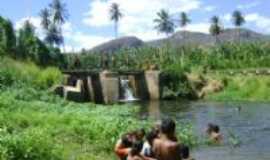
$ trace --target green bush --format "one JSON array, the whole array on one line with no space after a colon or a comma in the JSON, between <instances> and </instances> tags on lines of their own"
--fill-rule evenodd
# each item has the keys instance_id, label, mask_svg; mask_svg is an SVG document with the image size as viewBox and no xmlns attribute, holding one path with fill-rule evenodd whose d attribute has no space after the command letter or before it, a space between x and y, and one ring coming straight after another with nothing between
<instances>
[{"instance_id":1,"label":"green bush","mask_svg":"<svg viewBox=\"0 0 270 160\"><path fill-rule=\"evenodd\" d=\"M14 83L23 83L24 85L28 85L32 87L40 88L45 89L50 87L56 84L59 84L62 80L62 75L60 71L58 69L50 67L45 69L42 69L33 63L29 62L21 62L17 61L7 58L2 58L0 61L0 86L9 86L13 84Z\"/></svg>"},{"instance_id":2,"label":"green bush","mask_svg":"<svg viewBox=\"0 0 270 160\"><path fill-rule=\"evenodd\" d=\"M60 148L52 141L51 137L50 137L44 133L42 129L40 128L41 129L37 129L29 130L25 132L18 134L11 134L4 130L0 131L0 156L2 160L59 160L61 159L61 155Z\"/></svg>"}]
</instances>

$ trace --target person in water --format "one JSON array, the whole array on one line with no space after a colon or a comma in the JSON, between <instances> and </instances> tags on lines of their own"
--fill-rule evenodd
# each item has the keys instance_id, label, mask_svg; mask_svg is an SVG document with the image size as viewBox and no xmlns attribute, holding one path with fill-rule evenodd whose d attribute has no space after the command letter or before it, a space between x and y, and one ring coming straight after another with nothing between
<instances>
[{"instance_id":1,"label":"person in water","mask_svg":"<svg viewBox=\"0 0 270 160\"><path fill-rule=\"evenodd\" d=\"M181 152L183 160L194 160L190 155L190 151L188 146L183 145L181 149Z\"/></svg>"},{"instance_id":2,"label":"person in water","mask_svg":"<svg viewBox=\"0 0 270 160\"><path fill-rule=\"evenodd\" d=\"M223 139L222 134L220 132L220 128L219 126L215 124L210 123L208 124L207 133L211 141L215 143L221 143Z\"/></svg>"},{"instance_id":3,"label":"person in water","mask_svg":"<svg viewBox=\"0 0 270 160\"><path fill-rule=\"evenodd\" d=\"M161 130L160 137L154 140L153 143L153 152L155 156L158 160L182 160L181 148L181 144L177 142L177 140L175 134L175 130L176 126L175 122L171 119L163 119L161 125Z\"/></svg>"},{"instance_id":4,"label":"person in water","mask_svg":"<svg viewBox=\"0 0 270 160\"><path fill-rule=\"evenodd\" d=\"M142 129L140 129L136 131L135 132L136 140L142 141L144 138L146 133L143 127Z\"/></svg>"},{"instance_id":5,"label":"person in water","mask_svg":"<svg viewBox=\"0 0 270 160\"><path fill-rule=\"evenodd\" d=\"M156 159L149 157L147 157L141 154L143 147L143 142L141 141L136 141L132 146L131 150L127 158L127 160L156 160Z\"/></svg>"},{"instance_id":6,"label":"person in water","mask_svg":"<svg viewBox=\"0 0 270 160\"><path fill-rule=\"evenodd\" d=\"M135 141L142 141L144 138L145 134L145 130L143 129L139 129L139 130L132 132L126 134L121 137L122 138L118 140L115 146L114 150L116 154L119 158L121 160L126 160L127 157L130 151L132 146Z\"/></svg>"},{"instance_id":7,"label":"person in water","mask_svg":"<svg viewBox=\"0 0 270 160\"><path fill-rule=\"evenodd\" d=\"M126 159L128 155L131 150L132 145L135 140L135 134L133 133L126 133L128 134L124 134L117 142L115 146L114 150L116 154L119 158L121 160L126 160Z\"/></svg>"},{"instance_id":8,"label":"person in water","mask_svg":"<svg viewBox=\"0 0 270 160\"><path fill-rule=\"evenodd\" d=\"M154 128L148 133L147 133L146 137L146 141L144 142L143 147L141 154L147 157L154 158L153 147L153 142L157 137L158 139L158 136L159 132L155 129Z\"/></svg>"}]
</instances>

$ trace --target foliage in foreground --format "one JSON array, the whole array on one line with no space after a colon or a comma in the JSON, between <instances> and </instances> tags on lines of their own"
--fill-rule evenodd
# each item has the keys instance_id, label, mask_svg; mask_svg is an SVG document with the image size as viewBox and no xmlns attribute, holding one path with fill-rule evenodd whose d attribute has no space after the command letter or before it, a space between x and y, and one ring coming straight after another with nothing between
<instances>
[{"instance_id":1,"label":"foliage in foreground","mask_svg":"<svg viewBox=\"0 0 270 160\"><path fill-rule=\"evenodd\" d=\"M67 159L71 157L75 157L79 159L110 159L113 154L113 148L114 144L121 134L128 131L144 127L150 128L150 122L140 120L135 116L139 108L131 106L97 106L93 104L79 104L67 102L46 92L39 91L27 88L10 88L1 91L0 98L0 150L0 157L4 160L27 159L27 160L48 159ZM195 137L193 136L191 126L181 125L179 136L184 142L190 145L196 145Z\"/></svg>"}]
</instances>

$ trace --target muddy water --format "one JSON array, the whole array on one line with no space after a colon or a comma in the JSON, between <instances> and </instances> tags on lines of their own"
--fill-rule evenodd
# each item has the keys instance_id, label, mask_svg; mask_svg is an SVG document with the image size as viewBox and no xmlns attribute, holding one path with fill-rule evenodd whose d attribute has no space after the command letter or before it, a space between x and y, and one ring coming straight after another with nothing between
<instances>
[{"instance_id":1,"label":"muddy water","mask_svg":"<svg viewBox=\"0 0 270 160\"><path fill-rule=\"evenodd\" d=\"M233 102L229 103L203 102L190 102L168 101L163 101L161 102L157 101L153 102L140 103L141 109L141 117L146 118L160 119L163 117L169 116L174 118L178 121L184 121L192 123L194 127L194 131L201 140L205 139L205 128L209 122L219 124L224 137L224 144L220 146L214 146L200 145L192 151L193 157L198 160L270 160L270 103L238 103Z\"/></svg>"}]
</instances>

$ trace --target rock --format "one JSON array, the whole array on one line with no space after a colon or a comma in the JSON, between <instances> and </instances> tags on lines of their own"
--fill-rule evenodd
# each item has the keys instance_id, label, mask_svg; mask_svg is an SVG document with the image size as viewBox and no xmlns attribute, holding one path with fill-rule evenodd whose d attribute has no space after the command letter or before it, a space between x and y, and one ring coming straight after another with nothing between
<instances>
[{"instance_id":1,"label":"rock","mask_svg":"<svg viewBox=\"0 0 270 160\"><path fill-rule=\"evenodd\" d=\"M218 92L222 90L223 90L224 86L225 85L221 82L217 80L212 80L210 81L209 81L207 85L204 87L202 89L199 94L199 97L202 98L206 95L213 93Z\"/></svg>"}]
</instances>

